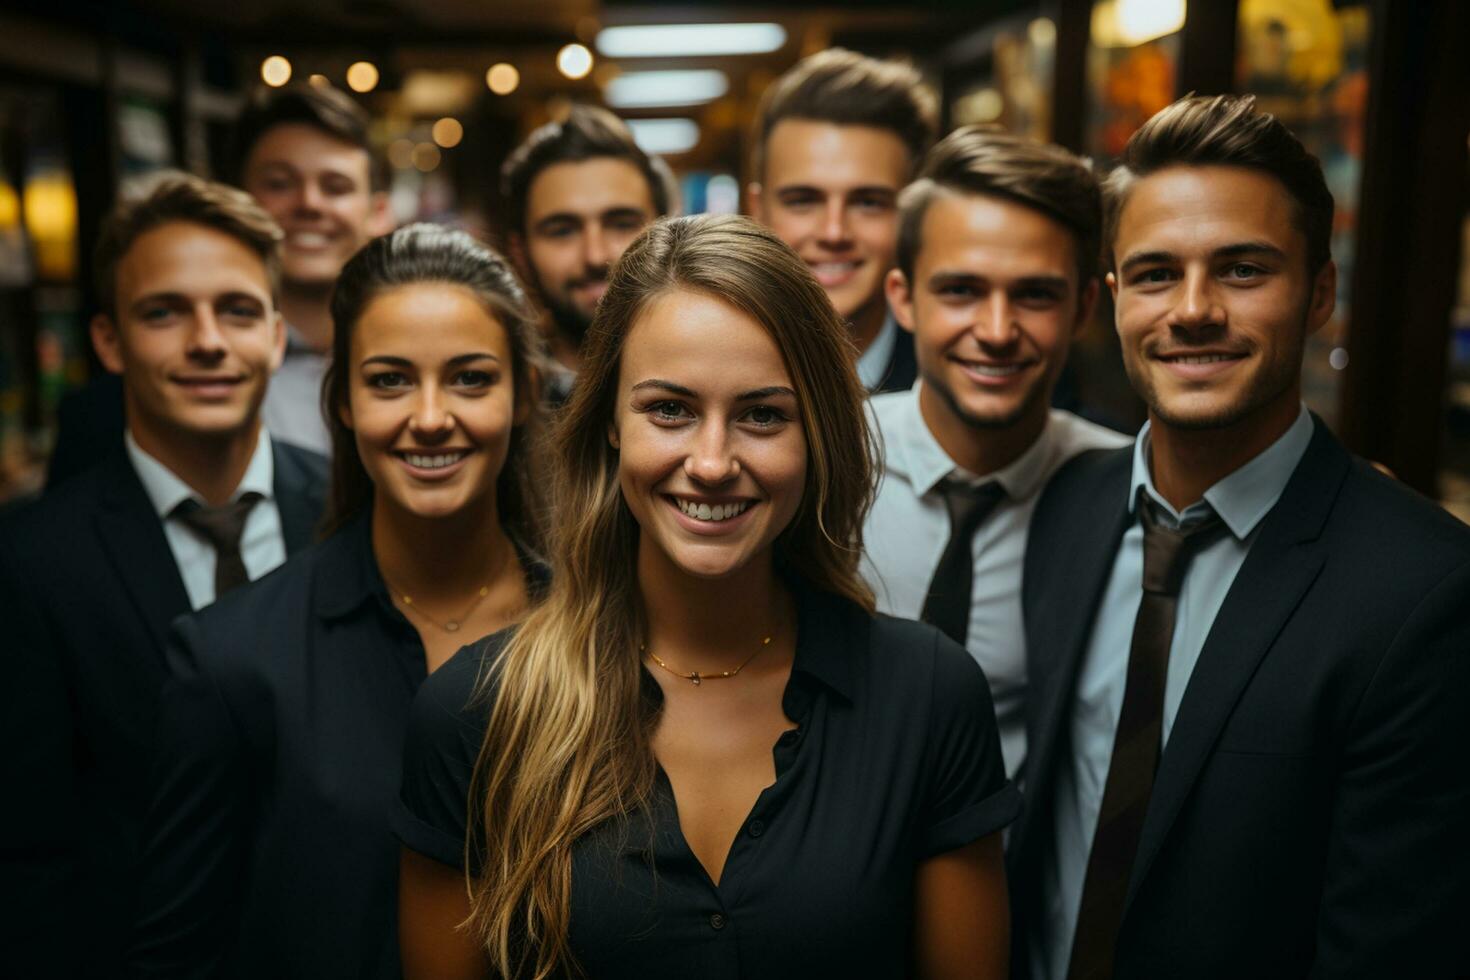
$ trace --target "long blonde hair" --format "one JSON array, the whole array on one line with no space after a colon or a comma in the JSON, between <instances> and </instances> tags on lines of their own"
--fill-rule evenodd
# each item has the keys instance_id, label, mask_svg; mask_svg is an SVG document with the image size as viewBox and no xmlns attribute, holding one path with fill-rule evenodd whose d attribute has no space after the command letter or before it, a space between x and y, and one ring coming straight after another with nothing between
<instances>
[{"instance_id":1,"label":"long blonde hair","mask_svg":"<svg viewBox=\"0 0 1470 980\"><path fill-rule=\"evenodd\" d=\"M635 570L639 528L620 495L617 452L608 441L624 340L651 298L675 289L709 293L746 313L771 333L794 381L808 448L807 478L799 511L776 541L784 561L813 587L848 598L871 612L873 595L858 575L862 522L873 493L872 443L848 332L804 264L783 242L746 218L725 216L681 218L654 224L633 243L619 262L586 338L581 374L552 436L557 474L551 548L552 584L544 602L532 612L482 679L482 693L495 699L471 784L467 860L471 905L468 927L484 946L497 973L508 978L578 971L568 944L573 843L591 830L648 804L656 771L650 740L657 714L640 696L640 645L645 635Z\"/></svg>"}]
</instances>

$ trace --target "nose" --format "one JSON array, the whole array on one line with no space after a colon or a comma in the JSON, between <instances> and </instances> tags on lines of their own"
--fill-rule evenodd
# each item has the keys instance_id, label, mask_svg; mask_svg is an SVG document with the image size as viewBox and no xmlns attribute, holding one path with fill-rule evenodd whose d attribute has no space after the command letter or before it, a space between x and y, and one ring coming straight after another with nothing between
<instances>
[{"instance_id":1,"label":"nose","mask_svg":"<svg viewBox=\"0 0 1470 980\"><path fill-rule=\"evenodd\" d=\"M315 180L306 179L299 182L297 189L296 209L298 213L316 214L322 211L324 203L324 197L320 188Z\"/></svg>"},{"instance_id":2,"label":"nose","mask_svg":"<svg viewBox=\"0 0 1470 980\"><path fill-rule=\"evenodd\" d=\"M1015 341L1018 331L1018 326L1010 298L1004 289L992 289L987 300L979 304L971 333L984 348L1006 348Z\"/></svg>"},{"instance_id":3,"label":"nose","mask_svg":"<svg viewBox=\"0 0 1470 980\"><path fill-rule=\"evenodd\" d=\"M215 361L221 359L227 352L227 346L212 304L201 304L195 308L192 328L188 336L187 355L193 359Z\"/></svg>"},{"instance_id":4,"label":"nose","mask_svg":"<svg viewBox=\"0 0 1470 980\"><path fill-rule=\"evenodd\" d=\"M729 482L740 473L740 465L731 449L728 427L715 421L702 424L683 466L687 475L698 483L715 486Z\"/></svg>"},{"instance_id":5,"label":"nose","mask_svg":"<svg viewBox=\"0 0 1470 980\"><path fill-rule=\"evenodd\" d=\"M611 256L609 247L602 228L598 223L593 222L588 225L585 235L585 251L584 258L586 265L590 268L605 268L611 264Z\"/></svg>"},{"instance_id":6,"label":"nose","mask_svg":"<svg viewBox=\"0 0 1470 980\"><path fill-rule=\"evenodd\" d=\"M450 434L454 425L453 416L448 410L444 393L436 384L426 383L418 391L410 424L415 436L426 441L442 440Z\"/></svg>"},{"instance_id":7,"label":"nose","mask_svg":"<svg viewBox=\"0 0 1470 980\"><path fill-rule=\"evenodd\" d=\"M827 203L823 215L820 239L825 244L836 246L848 244L850 237L845 204L839 195L833 195Z\"/></svg>"},{"instance_id":8,"label":"nose","mask_svg":"<svg viewBox=\"0 0 1470 980\"><path fill-rule=\"evenodd\" d=\"M1172 324L1183 329L1196 329L1223 323L1224 313L1216 299L1213 281L1206 269L1189 269L1185 274L1172 317Z\"/></svg>"}]
</instances>

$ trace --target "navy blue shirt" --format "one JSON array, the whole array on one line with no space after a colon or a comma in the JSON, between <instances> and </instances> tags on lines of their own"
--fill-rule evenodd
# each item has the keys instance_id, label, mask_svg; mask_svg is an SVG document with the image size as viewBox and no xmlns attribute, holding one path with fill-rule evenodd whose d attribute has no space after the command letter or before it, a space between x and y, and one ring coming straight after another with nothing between
<instances>
[{"instance_id":1,"label":"navy blue shirt","mask_svg":"<svg viewBox=\"0 0 1470 980\"><path fill-rule=\"evenodd\" d=\"M762 978L833 976L898 977L911 973L914 883L919 862L999 831L1017 815L1021 797L1005 777L988 687L980 669L962 648L930 626L866 613L848 601L799 587L797 648L782 707L797 729L782 734L773 748L777 780L760 794L730 851L717 887L684 841L668 778L659 770L651 811L603 826L573 846L570 943L581 969L598 978ZM414 703L405 755L401 798L392 825L407 847L446 864L463 867L470 776L486 729L491 697L475 691L481 671L502 650L506 632L459 653L427 681ZM662 697L645 671L644 688L650 697Z\"/></svg>"}]
</instances>

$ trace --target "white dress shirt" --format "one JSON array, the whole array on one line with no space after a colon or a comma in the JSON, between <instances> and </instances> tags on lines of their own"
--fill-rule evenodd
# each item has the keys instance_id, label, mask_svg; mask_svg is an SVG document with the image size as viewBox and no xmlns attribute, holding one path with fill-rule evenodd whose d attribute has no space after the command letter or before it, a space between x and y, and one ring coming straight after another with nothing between
<instances>
[{"instance_id":1,"label":"white dress shirt","mask_svg":"<svg viewBox=\"0 0 1470 980\"><path fill-rule=\"evenodd\" d=\"M1265 451L1206 490L1202 500L1179 512L1162 499L1153 485L1149 463L1149 425L1136 438L1127 506L1135 518L1120 542L1086 650L1071 703L1070 756L1056 768L1054 839L1043 882L1044 917L1041 929L1033 930L1032 976L1041 980L1061 980L1067 972L1091 847L1109 769L1125 688L1134 625L1142 595L1144 533L1136 514L1140 486L1159 506L1162 524L1177 526L1217 514L1229 532L1213 536L1189 561L1182 580L1167 668L1162 718L1162 743L1167 744L1190 678L1219 611L1247 555L1262 520L1275 505L1311 440L1315 424L1303 406L1293 426Z\"/></svg>"},{"instance_id":2,"label":"white dress shirt","mask_svg":"<svg viewBox=\"0 0 1470 980\"><path fill-rule=\"evenodd\" d=\"M872 391L883 382L888 370L897 341L900 327L890 311L873 342L859 355L856 367L860 381L865 389Z\"/></svg>"},{"instance_id":3,"label":"white dress shirt","mask_svg":"<svg viewBox=\"0 0 1470 980\"><path fill-rule=\"evenodd\" d=\"M1054 409L1037 441L1009 466L982 478L960 469L941 448L921 416L919 402L920 381L913 389L874 396L869 402L884 451L884 469L877 496L866 522L863 574L875 592L880 612L915 619L920 616L932 577L950 535L950 521L939 484L948 477L978 485L998 481L1007 495L981 523L971 543L973 562L972 604L966 647L984 670L991 688L1007 775L1015 779L1025 756L1024 698L1026 687L1025 643L1021 602L1021 578L1029 523L1037 498L1051 475L1066 462L1085 450L1126 446L1129 437Z\"/></svg>"},{"instance_id":4,"label":"white dress shirt","mask_svg":"<svg viewBox=\"0 0 1470 980\"><path fill-rule=\"evenodd\" d=\"M326 355L306 345L299 335L288 324L286 350L282 364L272 375L261 410L263 426L273 432L278 440L331 457L330 435L321 412L321 390L328 359Z\"/></svg>"},{"instance_id":5,"label":"white dress shirt","mask_svg":"<svg viewBox=\"0 0 1470 980\"><path fill-rule=\"evenodd\" d=\"M198 532L173 515L178 505L189 498L205 504L199 495L163 464L142 449L128 430L124 439L129 458L155 511L162 521L165 536L184 583L192 609L197 610L214 602L216 554L214 546ZM229 498L236 501L246 492L257 492L262 498L249 510L241 539L241 557L251 580L258 579L286 561L286 549L280 513L274 496L272 447L270 437L262 427L255 450L240 483Z\"/></svg>"}]
</instances>

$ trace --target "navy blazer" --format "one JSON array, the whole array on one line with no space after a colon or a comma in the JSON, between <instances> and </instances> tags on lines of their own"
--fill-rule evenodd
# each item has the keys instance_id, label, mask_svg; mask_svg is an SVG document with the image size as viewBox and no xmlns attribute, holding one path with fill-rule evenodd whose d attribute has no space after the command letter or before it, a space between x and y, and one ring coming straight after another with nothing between
<instances>
[{"instance_id":1,"label":"navy blazer","mask_svg":"<svg viewBox=\"0 0 1470 980\"><path fill-rule=\"evenodd\" d=\"M1117 978L1363 977L1466 977L1467 951L1460 935L1470 903L1470 767L1462 757L1470 739L1470 530L1425 499L1352 458L1317 419L1314 437L1275 507L1269 512L1219 612L1189 681L1161 759L1127 893L1115 960ZM1022 589L1030 676L1025 810L1008 843L1017 976L1027 976L1027 932L1038 916L1055 820L1052 790L1058 767L1068 764L1073 687L1116 551L1127 525L1132 449L1083 454L1059 471L1038 503L1030 534Z\"/></svg>"},{"instance_id":2,"label":"navy blazer","mask_svg":"<svg viewBox=\"0 0 1470 980\"><path fill-rule=\"evenodd\" d=\"M4 628L1 781L15 802L0 809L0 855L6 911L0 920L0 973L18 976L111 976L130 920L131 885L141 819L147 802L146 782L156 700L166 675L162 649L170 622L191 607L162 526L119 440L106 458L0 522L0 623ZM273 441L275 495L288 554L307 546L323 509L327 475L326 459L304 450Z\"/></svg>"},{"instance_id":3,"label":"navy blazer","mask_svg":"<svg viewBox=\"0 0 1470 980\"><path fill-rule=\"evenodd\" d=\"M914 336L910 331L899 326L896 333L895 342L888 364L884 367L884 374L878 385L872 390L871 394L907 390L912 387L917 377L917 365L914 344Z\"/></svg>"}]
</instances>

